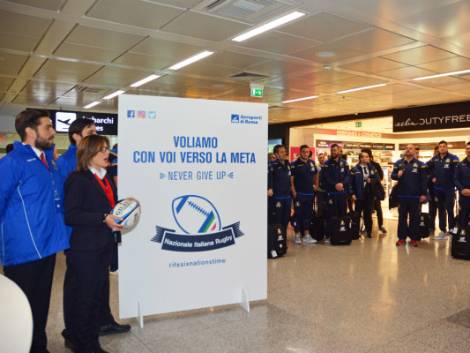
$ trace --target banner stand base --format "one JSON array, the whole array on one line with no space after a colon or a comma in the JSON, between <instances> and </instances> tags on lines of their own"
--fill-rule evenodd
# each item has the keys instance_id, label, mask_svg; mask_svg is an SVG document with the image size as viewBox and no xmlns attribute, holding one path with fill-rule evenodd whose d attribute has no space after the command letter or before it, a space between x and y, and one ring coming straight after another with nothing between
<instances>
[{"instance_id":1,"label":"banner stand base","mask_svg":"<svg viewBox=\"0 0 470 353\"><path fill-rule=\"evenodd\" d=\"M248 314L250 311L250 303L248 299L248 296L245 289L242 289L241 292L241 300L240 305Z\"/></svg>"},{"instance_id":2,"label":"banner stand base","mask_svg":"<svg viewBox=\"0 0 470 353\"><path fill-rule=\"evenodd\" d=\"M137 302L137 317L139 324L139 325L142 330L144 327L144 318L142 312L142 310L140 302Z\"/></svg>"}]
</instances>

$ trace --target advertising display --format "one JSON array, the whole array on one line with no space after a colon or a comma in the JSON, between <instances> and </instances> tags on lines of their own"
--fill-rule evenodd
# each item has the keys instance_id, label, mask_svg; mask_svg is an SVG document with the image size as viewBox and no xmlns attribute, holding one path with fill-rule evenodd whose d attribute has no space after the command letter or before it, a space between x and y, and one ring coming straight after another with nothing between
<instances>
[{"instance_id":1,"label":"advertising display","mask_svg":"<svg viewBox=\"0 0 470 353\"><path fill-rule=\"evenodd\" d=\"M141 204L140 222L134 230L124 236L119 251L119 305L121 318L158 314L267 299L267 230L266 189L267 154L266 149L268 110L266 104L244 103L148 96L121 95L119 101L119 197L135 197Z\"/></svg>"},{"instance_id":2,"label":"advertising display","mask_svg":"<svg viewBox=\"0 0 470 353\"><path fill-rule=\"evenodd\" d=\"M96 128L98 134L103 135L117 135L117 125L118 121L117 114L107 113L80 112L76 111L63 111L49 110L49 111L54 128L58 133L68 133L69 128L72 123L77 119L82 118L88 118L94 121Z\"/></svg>"},{"instance_id":3,"label":"advertising display","mask_svg":"<svg viewBox=\"0 0 470 353\"><path fill-rule=\"evenodd\" d=\"M470 102L462 102L458 103L444 104L396 110L393 115L393 132L400 132L446 129L465 128L470 127Z\"/></svg>"}]
</instances>

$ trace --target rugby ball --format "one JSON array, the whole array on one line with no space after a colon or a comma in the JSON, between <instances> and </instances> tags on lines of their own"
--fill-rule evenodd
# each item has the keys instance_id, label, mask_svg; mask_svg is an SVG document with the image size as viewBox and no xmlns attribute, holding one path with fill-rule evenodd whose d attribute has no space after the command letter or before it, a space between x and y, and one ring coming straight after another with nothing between
<instances>
[{"instance_id":1,"label":"rugby ball","mask_svg":"<svg viewBox=\"0 0 470 353\"><path fill-rule=\"evenodd\" d=\"M215 206L207 199L203 197L195 195L183 195L174 199L172 205L173 215L176 223L183 232L187 234L203 234L216 232L221 229L221 223L219 214Z\"/></svg>"},{"instance_id":2,"label":"rugby ball","mask_svg":"<svg viewBox=\"0 0 470 353\"><path fill-rule=\"evenodd\" d=\"M134 228L137 224L140 218L141 209L140 204L136 199L129 197L124 199L117 202L111 213L115 216L120 218L120 221L116 221L123 226L123 230L128 231Z\"/></svg>"}]
</instances>

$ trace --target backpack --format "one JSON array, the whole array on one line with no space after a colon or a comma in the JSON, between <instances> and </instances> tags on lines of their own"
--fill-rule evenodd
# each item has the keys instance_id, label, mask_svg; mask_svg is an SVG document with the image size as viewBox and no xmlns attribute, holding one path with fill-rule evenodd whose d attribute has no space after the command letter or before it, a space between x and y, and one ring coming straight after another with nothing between
<instances>
[{"instance_id":1,"label":"backpack","mask_svg":"<svg viewBox=\"0 0 470 353\"><path fill-rule=\"evenodd\" d=\"M343 217L332 217L327 220L327 228L326 230L329 236L332 245L350 245L353 239L352 235L351 226L351 220L349 216L345 216Z\"/></svg>"},{"instance_id":2,"label":"backpack","mask_svg":"<svg viewBox=\"0 0 470 353\"><path fill-rule=\"evenodd\" d=\"M267 237L268 235L268 258L276 258L281 257L285 255L287 251L287 238L282 229L282 226L277 224L271 225L273 224L268 224L267 230L268 232Z\"/></svg>"}]
</instances>

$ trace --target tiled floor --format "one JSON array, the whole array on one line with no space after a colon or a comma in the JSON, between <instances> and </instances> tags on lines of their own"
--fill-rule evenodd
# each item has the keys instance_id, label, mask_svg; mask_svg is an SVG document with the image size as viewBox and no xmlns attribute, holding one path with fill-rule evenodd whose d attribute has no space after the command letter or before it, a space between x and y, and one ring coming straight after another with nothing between
<instances>
[{"instance_id":1,"label":"tiled floor","mask_svg":"<svg viewBox=\"0 0 470 353\"><path fill-rule=\"evenodd\" d=\"M146 318L145 329L140 329L134 320L132 333L102 338L102 345L112 353L181 353L185 352L220 353L228 352L255 353L326 353L330 352L365 353L466 353L470 351L470 263L450 258L448 241L425 240L419 248L395 248L395 238L392 234L382 239L376 238L356 241L350 247L314 246L295 246L291 242L287 257L269 261L269 297L266 303L254 305L249 315L237 307L159 318ZM66 352L60 334L62 327L61 292L64 264L62 256L58 264L48 330L50 342L49 347L52 353ZM116 308L116 277L112 276L113 311ZM388 228L395 228L393 220Z\"/></svg>"}]
</instances>

